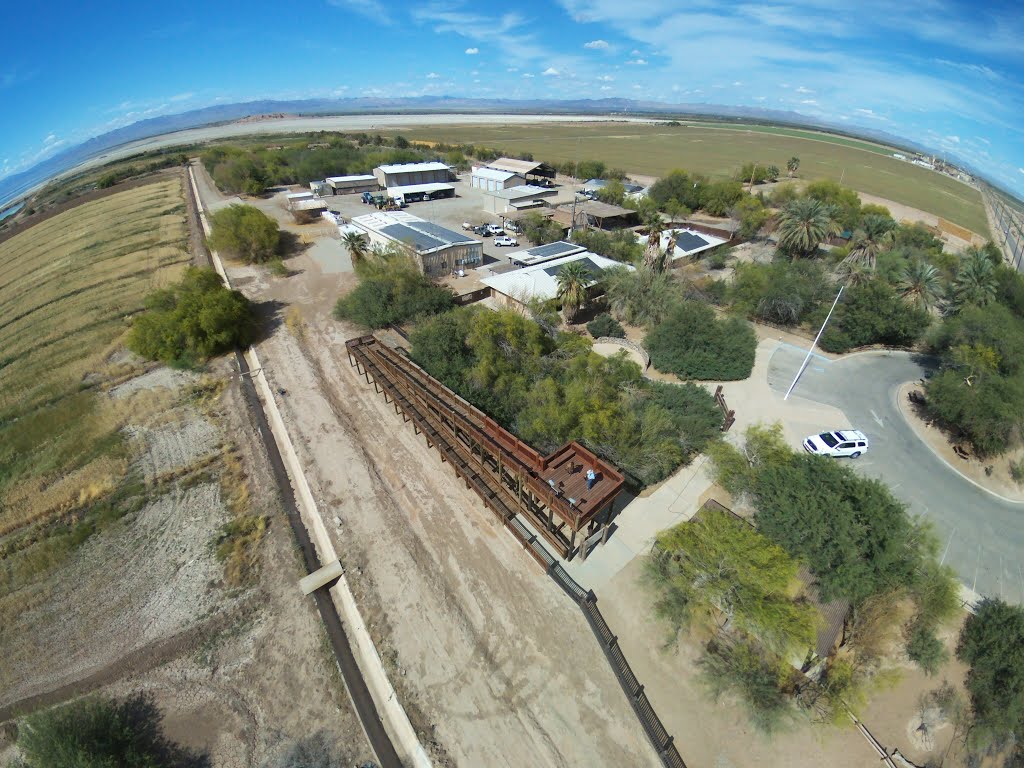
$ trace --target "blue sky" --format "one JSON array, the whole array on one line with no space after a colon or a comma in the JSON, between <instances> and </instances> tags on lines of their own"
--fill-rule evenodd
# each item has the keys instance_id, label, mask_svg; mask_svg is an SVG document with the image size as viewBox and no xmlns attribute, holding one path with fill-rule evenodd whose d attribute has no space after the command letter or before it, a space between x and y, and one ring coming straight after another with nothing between
<instances>
[{"instance_id":1,"label":"blue sky","mask_svg":"<svg viewBox=\"0 0 1024 768\"><path fill-rule=\"evenodd\" d=\"M574 0L504 3L313 0L156 4L132 2L72 3L57 0L43 4L18 3L8 7L0 66L0 179L94 135L146 118L213 104L264 98L442 95L519 98L617 97L786 109L850 126L882 129L963 158L1020 195L1024 193L1024 15L1020 1L884 0L801 0L759 3L652 0Z\"/></svg>"}]
</instances>

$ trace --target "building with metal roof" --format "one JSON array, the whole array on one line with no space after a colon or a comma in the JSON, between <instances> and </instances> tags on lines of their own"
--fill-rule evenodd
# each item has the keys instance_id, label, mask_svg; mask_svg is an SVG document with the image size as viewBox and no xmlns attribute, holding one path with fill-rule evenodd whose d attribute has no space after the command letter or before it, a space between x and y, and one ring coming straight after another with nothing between
<instances>
[{"instance_id":1,"label":"building with metal roof","mask_svg":"<svg viewBox=\"0 0 1024 768\"><path fill-rule=\"evenodd\" d=\"M569 228L588 226L604 229L615 229L632 226L639 222L639 214L635 210L594 200L582 200L572 204L567 204L559 206L552 219ZM573 215L577 219L573 223Z\"/></svg>"},{"instance_id":2,"label":"building with metal roof","mask_svg":"<svg viewBox=\"0 0 1024 768\"><path fill-rule=\"evenodd\" d=\"M406 202L417 202L426 200L450 198L455 196L455 186L449 183L428 183L393 187L389 187L386 194L389 198Z\"/></svg>"},{"instance_id":3,"label":"building with metal roof","mask_svg":"<svg viewBox=\"0 0 1024 768\"><path fill-rule=\"evenodd\" d=\"M328 210L327 203L321 198L308 193L294 193L294 195L288 195L287 206L297 223L306 223L321 218L322 213Z\"/></svg>"},{"instance_id":4,"label":"building with metal roof","mask_svg":"<svg viewBox=\"0 0 1024 768\"><path fill-rule=\"evenodd\" d=\"M558 190L532 185L520 185L505 189L501 189L490 192L485 192L483 210L496 215L505 215L529 208L540 207L547 205L546 199L552 198L558 195Z\"/></svg>"},{"instance_id":5,"label":"building with metal roof","mask_svg":"<svg viewBox=\"0 0 1024 768\"><path fill-rule=\"evenodd\" d=\"M682 228L665 229L660 236L660 249L667 254L667 261L671 262L692 257L728 242L726 239L686 227ZM648 240L646 235L637 234L638 242L646 246Z\"/></svg>"},{"instance_id":6,"label":"building with metal roof","mask_svg":"<svg viewBox=\"0 0 1024 768\"><path fill-rule=\"evenodd\" d=\"M635 268L584 250L579 252L540 263L517 270L482 278L480 282L491 289L491 299L499 306L519 309L533 300L547 301L558 297L558 274L565 265L574 262L584 262L595 281L606 268L623 267L630 270Z\"/></svg>"},{"instance_id":7,"label":"building with metal roof","mask_svg":"<svg viewBox=\"0 0 1024 768\"><path fill-rule=\"evenodd\" d=\"M553 180L556 176L556 169L546 163L503 157L486 164L489 168L517 173L525 178L528 182L532 180Z\"/></svg>"},{"instance_id":8,"label":"building with metal roof","mask_svg":"<svg viewBox=\"0 0 1024 768\"><path fill-rule=\"evenodd\" d=\"M471 178L471 186L486 191L495 191L517 186L524 185L526 181L523 175L512 171L496 169L482 166L473 167Z\"/></svg>"},{"instance_id":9,"label":"building with metal roof","mask_svg":"<svg viewBox=\"0 0 1024 768\"><path fill-rule=\"evenodd\" d=\"M381 188L397 187L433 183L446 183L451 181L452 173L448 165L435 161L430 162L395 164L379 166L373 170L373 174Z\"/></svg>"},{"instance_id":10,"label":"building with metal roof","mask_svg":"<svg viewBox=\"0 0 1024 768\"><path fill-rule=\"evenodd\" d=\"M566 241L557 241L544 245L536 246L509 254L508 258L512 265L523 267L531 266L585 251L585 247Z\"/></svg>"},{"instance_id":11,"label":"building with metal roof","mask_svg":"<svg viewBox=\"0 0 1024 768\"><path fill-rule=\"evenodd\" d=\"M462 233L451 230L402 211L378 212L353 217L350 223L366 233L371 244L386 247L397 244L408 247L419 269L429 277L443 277L462 267L479 265L482 260L482 243Z\"/></svg>"},{"instance_id":12,"label":"building with metal roof","mask_svg":"<svg viewBox=\"0 0 1024 768\"><path fill-rule=\"evenodd\" d=\"M376 176L370 174L365 174L361 175L354 175L331 177L327 177L323 182L331 189L331 193L335 195L361 193L365 191L377 191L379 187Z\"/></svg>"}]
</instances>

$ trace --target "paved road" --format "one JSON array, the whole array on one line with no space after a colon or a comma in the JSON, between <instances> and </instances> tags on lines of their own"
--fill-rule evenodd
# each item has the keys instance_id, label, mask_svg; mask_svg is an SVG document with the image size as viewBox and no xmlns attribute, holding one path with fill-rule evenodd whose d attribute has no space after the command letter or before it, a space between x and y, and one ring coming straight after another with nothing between
<instances>
[{"instance_id":1,"label":"paved road","mask_svg":"<svg viewBox=\"0 0 1024 768\"><path fill-rule=\"evenodd\" d=\"M858 355L835 361L814 355L792 395L840 408L850 420L848 424L821 424L822 429L851 426L866 432L872 445L866 455L850 462L863 475L883 479L910 508L911 513L931 519L940 540L940 557L956 570L966 585L985 596L1001 597L1009 602L1024 603L1024 505L1003 501L969 482L937 457L916 435L896 408L898 386L925 376L926 369L913 355L896 352ZM774 390L785 393L806 352L790 346L782 346L771 356L767 379Z\"/></svg>"}]
</instances>

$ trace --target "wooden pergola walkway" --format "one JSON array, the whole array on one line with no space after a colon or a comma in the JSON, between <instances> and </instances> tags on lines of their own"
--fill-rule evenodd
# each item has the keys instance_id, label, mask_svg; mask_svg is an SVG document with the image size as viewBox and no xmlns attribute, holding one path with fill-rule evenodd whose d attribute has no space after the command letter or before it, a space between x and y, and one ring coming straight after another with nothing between
<instances>
[{"instance_id":1,"label":"wooden pergola walkway","mask_svg":"<svg viewBox=\"0 0 1024 768\"><path fill-rule=\"evenodd\" d=\"M587 545L606 540L616 498L622 490L623 476L612 466L575 441L566 444L550 455L543 456L421 369L402 352L385 345L373 336L363 336L346 342L350 364L394 406L395 412L412 425L456 472L494 514L522 541L521 525L511 525L517 516L546 539L562 558L586 557ZM586 489L586 469L593 469L598 479L591 489Z\"/></svg>"}]
</instances>

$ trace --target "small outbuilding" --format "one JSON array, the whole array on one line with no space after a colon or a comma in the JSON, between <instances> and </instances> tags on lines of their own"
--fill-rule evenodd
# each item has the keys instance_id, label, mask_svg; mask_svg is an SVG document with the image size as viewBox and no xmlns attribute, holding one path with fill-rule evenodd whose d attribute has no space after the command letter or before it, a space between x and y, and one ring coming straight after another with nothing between
<instances>
[{"instance_id":1,"label":"small outbuilding","mask_svg":"<svg viewBox=\"0 0 1024 768\"><path fill-rule=\"evenodd\" d=\"M526 184L525 176L511 171L479 166L473 168L471 176L471 186L488 192L492 192Z\"/></svg>"},{"instance_id":2,"label":"small outbuilding","mask_svg":"<svg viewBox=\"0 0 1024 768\"><path fill-rule=\"evenodd\" d=\"M557 241L552 243L512 252L508 257L510 262L513 266L524 267L532 266L582 252L586 249L582 246L566 241Z\"/></svg>"},{"instance_id":3,"label":"small outbuilding","mask_svg":"<svg viewBox=\"0 0 1024 768\"><path fill-rule=\"evenodd\" d=\"M353 217L349 223L367 234L371 244L385 246L399 244L409 248L420 271L432 278L447 276L460 267L479 265L482 261L482 243L461 232L457 232L402 211L379 212Z\"/></svg>"},{"instance_id":4,"label":"small outbuilding","mask_svg":"<svg viewBox=\"0 0 1024 768\"><path fill-rule=\"evenodd\" d=\"M449 166L441 162L426 162L383 165L374 169L373 174L380 188L385 189L395 187L436 183L446 183L452 181L452 173Z\"/></svg>"},{"instance_id":5,"label":"small outbuilding","mask_svg":"<svg viewBox=\"0 0 1024 768\"><path fill-rule=\"evenodd\" d=\"M568 204L559 206L553 218L560 223L571 228L586 226L610 230L634 226L639 223L639 214L635 210L594 200L583 200L574 204ZM572 222L575 214L576 221Z\"/></svg>"},{"instance_id":6,"label":"small outbuilding","mask_svg":"<svg viewBox=\"0 0 1024 768\"><path fill-rule=\"evenodd\" d=\"M331 189L330 193L335 195L350 194L357 194L367 191L373 192L379 189L375 175L365 174L363 175L355 175L331 177L326 178L324 183Z\"/></svg>"},{"instance_id":7,"label":"small outbuilding","mask_svg":"<svg viewBox=\"0 0 1024 768\"><path fill-rule=\"evenodd\" d=\"M546 186L556 178L556 169L547 163L503 157L486 164L488 168L503 171L512 172L523 177L527 183L537 183L542 186Z\"/></svg>"},{"instance_id":8,"label":"small outbuilding","mask_svg":"<svg viewBox=\"0 0 1024 768\"><path fill-rule=\"evenodd\" d=\"M533 208L544 207L548 204L546 200L557 196L557 190L533 185L522 185L490 192L485 192L483 210L494 215L506 215Z\"/></svg>"},{"instance_id":9,"label":"small outbuilding","mask_svg":"<svg viewBox=\"0 0 1024 768\"><path fill-rule=\"evenodd\" d=\"M292 214L297 223L309 223L315 220L321 219L324 212L328 210L327 203L321 198L312 195L312 193L296 193L300 195L308 194L308 197L300 197L288 200L287 205L288 209Z\"/></svg>"}]
</instances>

